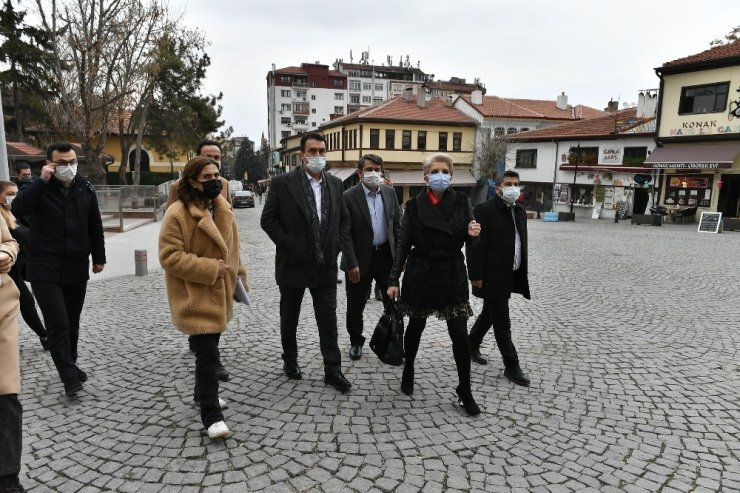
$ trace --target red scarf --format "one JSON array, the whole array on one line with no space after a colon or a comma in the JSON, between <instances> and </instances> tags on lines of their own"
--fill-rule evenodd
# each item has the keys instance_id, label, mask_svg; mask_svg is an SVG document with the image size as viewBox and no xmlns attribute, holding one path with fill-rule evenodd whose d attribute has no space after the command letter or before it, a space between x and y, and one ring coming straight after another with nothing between
<instances>
[{"instance_id":1,"label":"red scarf","mask_svg":"<svg viewBox=\"0 0 740 493\"><path fill-rule=\"evenodd\" d=\"M436 206L437 205L441 202L442 198L437 198L434 194L431 189L427 189L427 196L432 204L432 205Z\"/></svg>"}]
</instances>

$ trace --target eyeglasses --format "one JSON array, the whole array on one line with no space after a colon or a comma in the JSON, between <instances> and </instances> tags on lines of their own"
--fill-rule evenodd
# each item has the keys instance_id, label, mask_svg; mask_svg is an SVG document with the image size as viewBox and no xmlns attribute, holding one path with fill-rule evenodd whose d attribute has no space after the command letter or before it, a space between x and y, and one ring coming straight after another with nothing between
<instances>
[{"instance_id":1,"label":"eyeglasses","mask_svg":"<svg viewBox=\"0 0 740 493\"><path fill-rule=\"evenodd\" d=\"M430 171L429 175L430 174L436 174L438 173L449 174L449 170L445 169L438 169L436 170Z\"/></svg>"},{"instance_id":2,"label":"eyeglasses","mask_svg":"<svg viewBox=\"0 0 740 493\"><path fill-rule=\"evenodd\" d=\"M50 162L56 166L68 166L75 165L79 164L77 159L72 159L74 160L66 161L52 161Z\"/></svg>"}]
</instances>

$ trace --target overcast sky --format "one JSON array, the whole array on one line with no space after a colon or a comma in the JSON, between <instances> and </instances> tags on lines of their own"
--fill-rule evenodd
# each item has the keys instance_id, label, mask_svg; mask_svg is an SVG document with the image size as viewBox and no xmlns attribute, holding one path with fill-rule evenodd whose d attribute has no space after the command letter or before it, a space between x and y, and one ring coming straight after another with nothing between
<instances>
[{"instance_id":1,"label":"overcast sky","mask_svg":"<svg viewBox=\"0 0 740 493\"><path fill-rule=\"evenodd\" d=\"M222 92L225 122L234 127L234 135L245 135L256 141L267 128L266 76L273 62L279 67L318 61L330 65L337 57L349 62L351 49L357 64L362 51L368 50L378 66L391 54L395 65L401 55L440 80L458 76L470 82L478 76L490 95L551 100L565 90L571 104L583 104L603 109L610 98L636 103L639 89L658 88L658 80L653 69L664 62L706 50L711 40L721 37L740 23L740 1L714 3L695 0L560 0L509 1L491 0L457 0L449 3L418 0L305 0L172 0L171 7L185 10L184 23L201 28L211 44L207 50L212 59L206 87L209 92Z\"/></svg>"}]
</instances>

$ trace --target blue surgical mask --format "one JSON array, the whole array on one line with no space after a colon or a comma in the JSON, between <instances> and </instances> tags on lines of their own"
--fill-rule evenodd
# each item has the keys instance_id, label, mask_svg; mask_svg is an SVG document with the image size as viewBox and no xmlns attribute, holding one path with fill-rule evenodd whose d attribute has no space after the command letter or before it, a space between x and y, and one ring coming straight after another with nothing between
<instances>
[{"instance_id":1,"label":"blue surgical mask","mask_svg":"<svg viewBox=\"0 0 740 493\"><path fill-rule=\"evenodd\" d=\"M428 175L428 182L429 186L433 191L438 192L444 192L450 187L451 175L439 172L432 174Z\"/></svg>"},{"instance_id":2,"label":"blue surgical mask","mask_svg":"<svg viewBox=\"0 0 740 493\"><path fill-rule=\"evenodd\" d=\"M517 186L511 186L502 188L502 193L501 197L506 203L510 205L514 204L517 199L519 198L520 194L520 188Z\"/></svg>"}]
</instances>

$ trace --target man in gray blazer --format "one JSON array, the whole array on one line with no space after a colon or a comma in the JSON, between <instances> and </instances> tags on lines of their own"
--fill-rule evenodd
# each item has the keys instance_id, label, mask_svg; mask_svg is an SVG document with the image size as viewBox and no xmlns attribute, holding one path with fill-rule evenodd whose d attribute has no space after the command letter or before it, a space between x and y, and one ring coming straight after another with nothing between
<instances>
[{"instance_id":1,"label":"man in gray blazer","mask_svg":"<svg viewBox=\"0 0 740 493\"><path fill-rule=\"evenodd\" d=\"M346 296L347 300L346 323L351 345L349 355L354 361L361 358L365 337L363 337L363 314L367 300L367 294L374 279L382 294L385 309L390 310L390 300L386 294L389 276L395 254L396 240L400 232L401 211L394 188L382 184L384 180L383 160L380 156L369 154L362 157L357 164L357 172L361 183L344 192L344 199L351 221L351 247L343 253L341 266L346 275Z\"/></svg>"}]
</instances>

